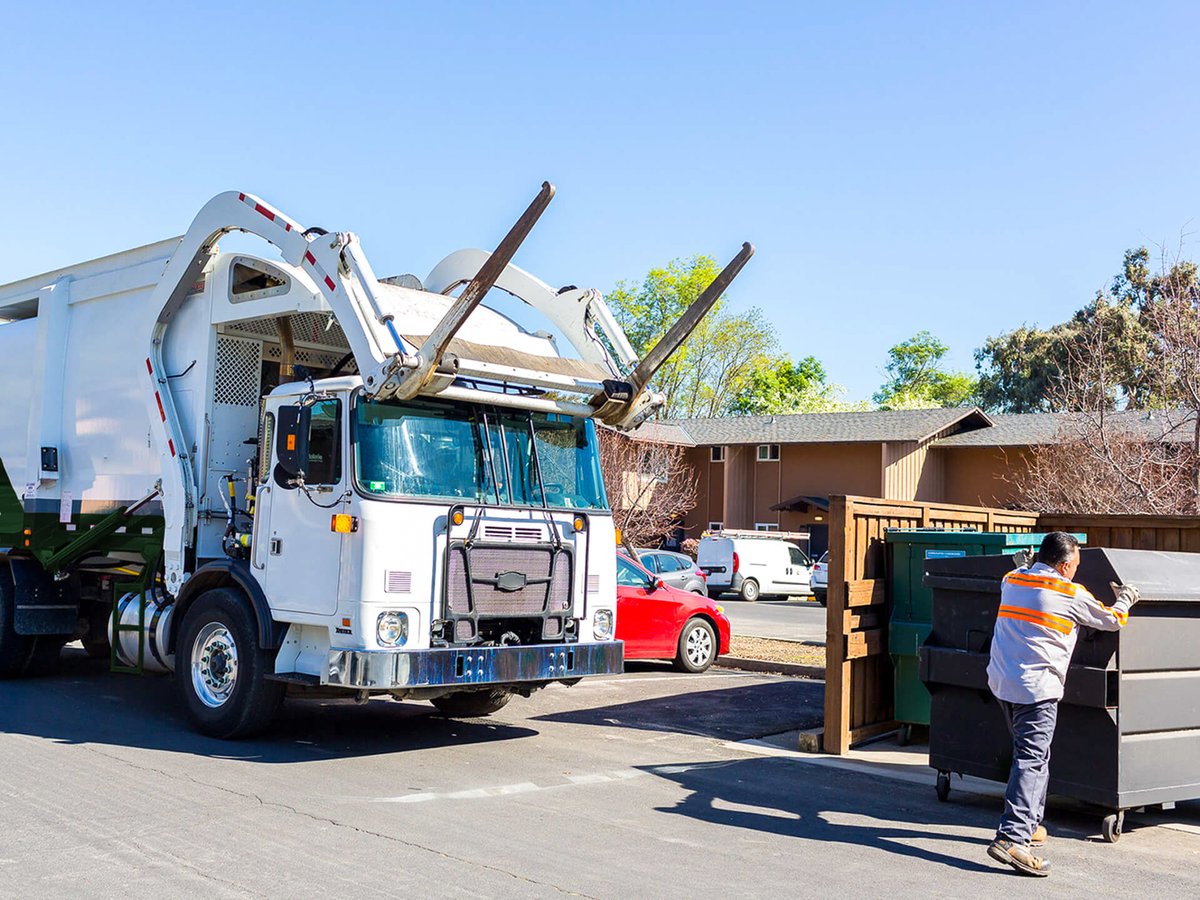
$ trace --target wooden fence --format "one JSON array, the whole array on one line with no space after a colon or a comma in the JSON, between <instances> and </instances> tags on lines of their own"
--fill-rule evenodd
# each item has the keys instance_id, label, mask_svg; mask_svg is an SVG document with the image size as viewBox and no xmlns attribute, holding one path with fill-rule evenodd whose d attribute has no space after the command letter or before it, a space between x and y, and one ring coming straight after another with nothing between
<instances>
[{"instance_id":1,"label":"wooden fence","mask_svg":"<svg viewBox=\"0 0 1200 900\"><path fill-rule=\"evenodd\" d=\"M1188 516L1072 516L1045 514L1038 519L1038 531L1053 531L1058 530L1087 533L1087 546L1121 549L1136 549L1170 551L1200 552L1200 517Z\"/></svg>"},{"instance_id":2,"label":"wooden fence","mask_svg":"<svg viewBox=\"0 0 1200 900\"><path fill-rule=\"evenodd\" d=\"M888 651L887 630L891 607L887 581L884 530L888 528L935 528L1028 533L1037 529L1037 514L1007 510L843 496L830 497L830 540L827 620L824 751L844 754L852 744L895 728L893 717L893 668Z\"/></svg>"},{"instance_id":3,"label":"wooden fence","mask_svg":"<svg viewBox=\"0 0 1200 900\"><path fill-rule=\"evenodd\" d=\"M843 754L855 743L896 728L893 718L893 670L888 648L887 631L891 608L884 529L890 528L935 528L1024 533L1060 530L1087 533L1087 546L1170 551L1200 552L1200 517L1041 515L1018 511L856 497L830 497L830 538L826 659L825 712L822 746L825 752Z\"/></svg>"}]
</instances>

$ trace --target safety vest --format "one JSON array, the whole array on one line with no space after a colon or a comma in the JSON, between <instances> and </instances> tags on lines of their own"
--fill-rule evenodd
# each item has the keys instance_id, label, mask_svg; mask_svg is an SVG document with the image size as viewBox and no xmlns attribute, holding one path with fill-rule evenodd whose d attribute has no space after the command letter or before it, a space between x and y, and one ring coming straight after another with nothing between
<instances>
[{"instance_id":1,"label":"safety vest","mask_svg":"<svg viewBox=\"0 0 1200 900\"><path fill-rule=\"evenodd\" d=\"M1116 600L1112 606L1105 606L1083 586L1063 579L1057 570L1041 562L1004 575L987 673L990 689L995 696L1007 702L1025 704L1062 698L1068 669L1080 625L1107 631L1117 630L1128 621L1128 601Z\"/></svg>"}]
</instances>

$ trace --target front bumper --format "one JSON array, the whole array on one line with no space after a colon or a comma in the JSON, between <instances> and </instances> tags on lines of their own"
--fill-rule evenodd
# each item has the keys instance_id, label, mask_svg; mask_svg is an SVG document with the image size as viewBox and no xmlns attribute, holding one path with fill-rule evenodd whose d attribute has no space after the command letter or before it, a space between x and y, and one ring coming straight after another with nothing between
<instances>
[{"instance_id":1,"label":"front bumper","mask_svg":"<svg viewBox=\"0 0 1200 900\"><path fill-rule=\"evenodd\" d=\"M393 689L556 681L595 675L619 674L623 672L623 641L542 645L383 651L331 650L322 684L357 689Z\"/></svg>"}]
</instances>

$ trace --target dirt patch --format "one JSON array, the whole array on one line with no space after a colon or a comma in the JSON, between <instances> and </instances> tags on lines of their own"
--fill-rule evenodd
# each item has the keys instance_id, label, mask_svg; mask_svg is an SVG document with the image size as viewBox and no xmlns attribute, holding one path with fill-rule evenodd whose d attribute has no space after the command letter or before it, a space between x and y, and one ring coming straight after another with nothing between
<instances>
[{"instance_id":1,"label":"dirt patch","mask_svg":"<svg viewBox=\"0 0 1200 900\"><path fill-rule=\"evenodd\" d=\"M819 667L825 667L825 646L792 641L775 640L755 637L733 636L731 643L731 656L741 658Z\"/></svg>"}]
</instances>

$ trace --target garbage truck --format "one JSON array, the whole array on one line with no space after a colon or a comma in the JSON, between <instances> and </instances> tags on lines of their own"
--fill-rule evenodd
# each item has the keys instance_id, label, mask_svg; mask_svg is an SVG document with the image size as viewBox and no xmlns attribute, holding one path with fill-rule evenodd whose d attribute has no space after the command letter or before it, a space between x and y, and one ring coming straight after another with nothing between
<instances>
[{"instance_id":1,"label":"garbage truck","mask_svg":"<svg viewBox=\"0 0 1200 900\"><path fill-rule=\"evenodd\" d=\"M480 716L546 685L623 671L622 644L615 639L615 549L618 541L601 474L596 423L632 430L663 402L649 383L754 253L748 243L644 358L639 358L596 289L552 286L512 264L514 254L555 193L548 182L494 250L452 252L426 276L376 277L356 234L303 226L252 193L222 192L205 205L182 236L0 286L0 678L49 670L72 640L122 673L173 673L181 703L196 730L227 739L266 728L287 692L427 700L449 716ZM507 293L551 329L530 330L482 301L493 291ZM236 232L238 246L222 251L220 241Z\"/></svg>"}]
</instances>

